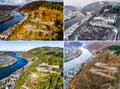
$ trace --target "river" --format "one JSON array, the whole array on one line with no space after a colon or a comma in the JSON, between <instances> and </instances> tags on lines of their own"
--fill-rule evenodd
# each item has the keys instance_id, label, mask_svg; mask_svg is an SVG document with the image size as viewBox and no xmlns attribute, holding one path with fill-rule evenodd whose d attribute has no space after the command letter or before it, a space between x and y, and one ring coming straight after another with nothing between
<instances>
[{"instance_id":1,"label":"river","mask_svg":"<svg viewBox=\"0 0 120 89\"><path fill-rule=\"evenodd\" d=\"M0 70L0 80L6 77L7 77L14 72L19 69L23 67L28 63L27 60L24 59L19 57L18 55L15 55L13 56L17 61L18 62L12 65L7 67Z\"/></svg>"},{"instance_id":2,"label":"river","mask_svg":"<svg viewBox=\"0 0 120 89\"><path fill-rule=\"evenodd\" d=\"M65 23L65 27L64 28L66 29L73 25L74 24L81 21L81 20L85 18L85 15L80 12L78 12L76 17L73 18L64 22Z\"/></svg>"},{"instance_id":3,"label":"river","mask_svg":"<svg viewBox=\"0 0 120 89\"><path fill-rule=\"evenodd\" d=\"M15 16L11 19L4 22L0 24L0 33L1 33L11 27L19 22L24 19L24 16L20 13L14 10L14 11L11 12L14 13Z\"/></svg>"},{"instance_id":4,"label":"river","mask_svg":"<svg viewBox=\"0 0 120 89\"><path fill-rule=\"evenodd\" d=\"M92 57L92 53L91 53L86 49L82 47L80 47L80 49L82 52L82 54L78 57L69 61L64 63L64 74L66 74L71 70L74 68L78 67L84 62L88 60L89 60L90 57Z\"/></svg>"},{"instance_id":5,"label":"river","mask_svg":"<svg viewBox=\"0 0 120 89\"><path fill-rule=\"evenodd\" d=\"M82 52L82 54L78 57L69 61L64 63L64 75L65 75L69 74L72 69L75 69L73 70L77 72L80 71L81 67L81 64L85 62L85 63L89 61L93 55L92 54L91 52L84 48L82 47L84 46L84 45L79 48ZM71 80L66 80L68 81L64 81L64 88L66 88L69 84ZM74 74L74 76L75 76L75 75Z\"/></svg>"}]
</instances>

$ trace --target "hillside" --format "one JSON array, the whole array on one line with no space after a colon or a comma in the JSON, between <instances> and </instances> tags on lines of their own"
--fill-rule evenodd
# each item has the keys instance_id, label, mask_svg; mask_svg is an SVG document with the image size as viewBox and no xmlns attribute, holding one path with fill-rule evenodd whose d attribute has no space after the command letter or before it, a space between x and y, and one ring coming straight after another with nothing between
<instances>
[{"instance_id":1,"label":"hillside","mask_svg":"<svg viewBox=\"0 0 120 89\"><path fill-rule=\"evenodd\" d=\"M61 2L54 2L40 1L33 1L35 2L31 2L25 5L18 8L18 11L23 12L24 11L25 12L37 10L40 6L46 7L50 9L59 9L59 11L61 6L61 10L63 10L62 5L63 7L63 3ZM33 7L34 4L35 7ZM57 4L57 8L56 6Z\"/></svg>"},{"instance_id":2,"label":"hillside","mask_svg":"<svg viewBox=\"0 0 120 89\"><path fill-rule=\"evenodd\" d=\"M111 5L115 5L119 3L115 2L105 1L99 1L101 2L97 2L91 3L85 6L81 9L81 12L85 13L89 12L93 13L98 10L99 10L105 6Z\"/></svg>"},{"instance_id":3,"label":"hillside","mask_svg":"<svg viewBox=\"0 0 120 89\"><path fill-rule=\"evenodd\" d=\"M13 59L13 55L15 55L15 53L11 52L0 52L0 69L6 67L7 67L17 62L17 61L14 57Z\"/></svg>"},{"instance_id":4,"label":"hillside","mask_svg":"<svg viewBox=\"0 0 120 89\"><path fill-rule=\"evenodd\" d=\"M115 45L117 45L115 44L120 45L120 43L116 42L93 42L91 43L85 47L93 52L94 50L94 52L98 52L102 50L106 50L109 46Z\"/></svg>"},{"instance_id":5,"label":"hillside","mask_svg":"<svg viewBox=\"0 0 120 89\"><path fill-rule=\"evenodd\" d=\"M24 89L24 87L30 88L33 89L62 89L63 85L63 49L61 48L44 47L43 47L39 48L36 48L28 51L23 54L21 54L21 56L29 61L29 63L30 63L28 68L24 69L24 72L20 78L16 83L14 89L18 89L22 88Z\"/></svg>"},{"instance_id":6,"label":"hillside","mask_svg":"<svg viewBox=\"0 0 120 89\"><path fill-rule=\"evenodd\" d=\"M12 56L16 54L16 53L8 51L0 51L0 55L5 55Z\"/></svg>"},{"instance_id":7,"label":"hillside","mask_svg":"<svg viewBox=\"0 0 120 89\"><path fill-rule=\"evenodd\" d=\"M111 5L105 6L98 10L92 15L88 18L80 22L82 23L81 26L79 26L77 30L76 31L76 32L79 31L79 34L77 34L78 36L78 40L120 40L119 36L120 34L120 30L119 32L120 26L120 22L119 24L120 19L119 15L120 11L119 6L119 2L118 5L114 5L114 2L113 5ZM74 36L73 38L75 39Z\"/></svg>"},{"instance_id":8,"label":"hillside","mask_svg":"<svg viewBox=\"0 0 120 89\"><path fill-rule=\"evenodd\" d=\"M15 9L16 7L17 9L17 6L13 6L5 5L0 5L0 11L5 10L10 10L10 11Z\"/></svg>"},{"instance_id":9,"label":"hillside","mask_svg":"<svg viewBox=\"0 0 120 89\"><path fill-rule=\"evenodd\" d=\"M119 89L120 87L120 65L119 67L120 63L120 56L118 56L112 53L114 52L108 49L105 50L101 51L98 55L83 68L75 77L72 81L70 85L66 88L69 89Z\"/></svg>"},{"instance_id":10,"label":"hillside","mask_svg":"<svg viewBox=\"0 0 120 89\"><path fill-rule=\"evenodd\" d=\"M66 5L64 8L69 10L76 11L78 9L74 6Z\"/></svg>"},{"instance_id":11,"label":"hillside","mask_svg":"<svg viewBox=\"0 0 120 89\"><path fill-rule=\"evenodd\" d=\"M76 47L81 47L83 44L79 42L65 42L64 45L66 47L73 47L71 46Z\"/></svg>"},{"instance_id":12,"label":"hillside","mask_svg":"<svg viewBox=\"0 0 120 89\"><path fill-rule=\"evenodd\" d=\"M21 23L16 25L12 28L13 32L8 38L7 40L62 40L63 38L63 3L61 2L55 2L39 1L33 1L35 2L31 2L25 5L18 8L18 11L24 14L25 18L24 19Z\"/></svg>"}]
</instances>

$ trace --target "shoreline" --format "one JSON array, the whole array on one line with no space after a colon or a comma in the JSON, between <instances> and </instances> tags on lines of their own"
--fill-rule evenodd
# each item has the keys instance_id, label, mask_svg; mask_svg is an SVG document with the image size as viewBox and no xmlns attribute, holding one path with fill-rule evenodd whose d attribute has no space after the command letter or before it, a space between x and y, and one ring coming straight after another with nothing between
<instances>
[{"instance_id":1,"label":"shoreline","mask_svg":"<svg viewBox=\"0 0 120 89\"><path fill-rule=\"evenodd\" d=\"M82 53L81 49L79 52L81 52L77 55L76 55L73 57L69 56L71 57L66 57L65 60L66 58L68 59L63 61L66 62L67 62L72 60L78 57L82 54Z\"/></svg>"},{"instance_id":2,"label":"shoreline","mask_svg":"<svg viewBox=\"0 0 120 89\"><path fill-rule=\"evenodd\" d=\"M11 19L15 16L12 12L10 15L11 16L9 16L4 19L0 20L0 24L1 24Z\"/></svg>"},{"instance_id":3,"label":"shoreline","mask_svg":"<svg viewBox=\"0 0 120 89\"><path fill-rule=\"evenodd\" d=\"M1 69L0 70L1 71L3 71L11 67L16 65L16 64L20 63L20 61L16 59L21 58L20 60L22 60L28 63L29 62L25 59L18 56L17 57L19 58L14 57L14 56L17 56L15 55L14 54L13 58L17 61L12 64ZM16 71L12 72L11 73L9 76L8 75L5 77L1 77L0 75L0 80L4 79L5 78L9 77L11 74L15 72ZM24 65L23 67L17 68L17 70L22 69L20 68L24 68ZM2 76L4 76L3 74ZM25 65L26 65L26 64L25 63Z\"/></svg>"},{"instance_id":4,"label":"shoreline","mask_svg":"<svg viewBox=\"0 0 120 89\"><path fill-rule=\"evenodd\" d=\"M81 72L82 69L94 58L92 54L88 49L87 51L91 53L91 56L85 60L80 63L81 64L75 64L79 66L76 66L71 69L70 70L67 74L67 71L66 74L64 76L65 80L64 87L66 89L69 85L71 82L79 72ZM73 62L72 59L71 61ZM83 51L82 53L84 53ZM84 48L83 47L83 49L84 49ZM68 60L68 62L69 62L69 61Z\"/></svg>"},{"instance_id":5,"label":"shoreline","mask_svg":"<svg viewBox=\"0 0 120 89\"><path fill-rule=\"evenodd\" d=\"M15 12L17 12L20 13L22 17L23 16L24 18L20 21L14 24L13 27L10 26L9 28L0 33L0 40L7 40L8 38L13 32L14 25L20 24L23 23L24 20L25 19L25 16L22 13L15 10L12 11L14 14L13 20L16 16ZM6 20L9 21L9 20ZM15 11L15 12L14 11ZM4 24L4 23L3 24Z\"/></svg>"},{"instance_id":6,"label":"shoreline","mask_svg":"<svg viewBox=\"0 0 120 89\"><path fill-rule=\"evenodd\" d=\"M11 64L0 68L1 71L3 69L9 67L17 63L19 61L15 59L15 61Z\"/></svg>"}]
</instances>

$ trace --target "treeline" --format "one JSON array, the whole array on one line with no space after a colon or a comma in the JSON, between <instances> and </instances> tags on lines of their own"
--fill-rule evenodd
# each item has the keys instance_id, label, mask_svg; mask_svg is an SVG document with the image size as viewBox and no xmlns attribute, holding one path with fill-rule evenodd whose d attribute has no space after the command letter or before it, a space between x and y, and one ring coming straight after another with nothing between
<instances>
[{"instance_id":1,"label":"treeline","mask_svg":"<svg viewBox=\"0 0 120 89\"><path fill-rule=\"evenodd\" d=\"M41 7L45 7L49 9L53 9L63 11L63 7L62 4L58 3L54 4L56 3L51 2L50 3L46 3L41 5Z\"/></svg>"},{"instance_id":2,"label":"treeline","mask_svg":"<svg viewBox=\"0 0 120 89\"><path fill-rule=\"evenodd\" d=\"M108 47L109 49L110 50L116 51L114 53L114 54L119 55L120 53L120 45L116 45Z\"/></svg>"},{"instance_id":3,"label":"treeline","mask_svg":"<svg viewBox=\"0 0 120 89\"><path fill-rule=\"evenodd\" d=\"M120 6L114 6L108 10L110 11L108 12L115 13L120 13Z\"/></svg>"}]
</instances>

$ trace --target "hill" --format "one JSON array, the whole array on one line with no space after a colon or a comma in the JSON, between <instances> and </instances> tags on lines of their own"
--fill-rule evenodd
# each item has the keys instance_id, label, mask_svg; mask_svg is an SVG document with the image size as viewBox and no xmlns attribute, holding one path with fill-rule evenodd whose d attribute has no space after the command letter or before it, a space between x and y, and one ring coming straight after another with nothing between
<instances>
[{"instance_id":1,"label":"hill","mask_svg":"<svg viewBox=\"0 0 120 89\"><path fill-rule=\"evenodd\" d=\"M55 2L41 1L33 1L35 2L31 2L25 5L18 8L18 11L22 12L23 11L27 11L25 12L30 11L32 11L36 10L41 6L46 7L50 9L60 9L60 7L59 6L63 7L61 6L63 6L63 3L61 2ZM56 6L57 3L58 6ZM61 9L62 11L62 7ZM36 7L33 7L34 6Z\"/></svg>"},{"instance_id":2,"label":"hill","mask_svg":"<svg viewBox=\"0 0 120 89\"><path fill-rule=\"evenodd\" d=\"M111 5L105 6L99 9L92 15L82 23L82 25L75 31L79 31L78 40L118 40L120 39L119 37L120 33L119 35L120 32L119 30L120 28L120 22L119 24L120 19L119 15L120 11L119 7L119 3L116 5L115 6L113 2L113 5ZM117 32L117 33L114 32L118 31Z\"/></svg>"},{"instance_id":3,"label":"hill","mask_svg":"<svg viewBox=\"0 0 120 89\"><path fill-rule=\"evenodd\" d=\"M120 81L120 69L119 71L120 67L120 56L118 56L114 54L113 53L113 52L108 49L105 50L101 52L94 58L85 66L83 68L75 77L72 81L71 80L70 86L67 87L67 89L116 89L114 88L119 89L120 87L119 85Z\"/></svg>"},{"instance_id":4,"label":"hill","mask_svg":"<svg viewBox=\"0 0 120 89\"><path fill-rule=\"evenodd\" d=\"M73 47L71 46L76 47L81 47L83 44L79 42L65 42L64 45L66 47Z\"/></svg>"},{"instance_id":5,"label":"hill","mask_svg":"<svg viewBox=\"0 0 120 89\"><path fill-rule=\"evenodd\" d=\"M23 21L19 24L16 25L12 28L13 32L8 38L7 40L62 40L63 38L63 3L61 2L55 2L39 1L33 1L35 2L31 2L25 5L18 8L18 11L22 13L25 17Z\"/></svg>"},{"instance_id":6,"label":"hill","mask_svg":"<svg viewBox=\"0 0 120 89\"><path fill-rule=\"evenodd\" d=\"M15 10L13 9L17 8L17 6L13 6L5 5L0 5L0 11L5 10Z\"/></svg>"},{"instance_id":7,"label":"hill","mask_svg":"<svg viewBox=\"0 0 120 89\"><path fill-rule=\"evenodd\" d=\"M78 9L76 7L68 5L67 4L64 8L69 10L76 11Z\"/></svg>"},{"instance_id":8,"label":"hill","mask_svg":"<svg viewBox=\"0 0 120 89\"><path fill-rule=\"evenodd\" d=\"M98 10L99 10L105 6L112 5L117 5L119 3L115 2L105 1L99 1L101 2L97 2L91 3L87 5L81 9L81 12L85 13L89 12L93 13Z\"/></svg>"},{"instance_id":9,"label":"hill","mask_svg":"<svg viewBox=\"0 0 120 89\"><path fill-rule=\"evenodd\" d=\"M2 52L1 50L0 55L0 69L6 67L10 66L11 65L12 65L18 61L14 58L12 57L16 54L12 52L3 52L5 51Z\"/></svg>"},{"instance_id":10,"label":"hill","mask_svg":"<svg viewBox=\"0 0 120 89\"><path fill-rule=\"evenodd\" d=\"M86 46L86 48L92 51L98 52L104 50L105 50L110 46L115 45L117 45L115 44L120 45L120 43L118 42L91 42L90 44Z\"/></svg>"},{"instance_id":11,"label":"hill","mask_svg":"<svg viewBox=\"0 0 120 89\"><path fill-rule=\"evenodd\" d=\"M63 87L63 50L62 48L46 47L42 47L40 48L36 48L28 51L23 54L21 54L21 58L22 57L28 60L29 64L30 63L28 68L26 69L24 69L24 71L22 75L18 81L16 83L14 89L18 89L26 87L33 89L51 89L49 88L56 89L62 89Z\"/></svg>"}]
</instances>

